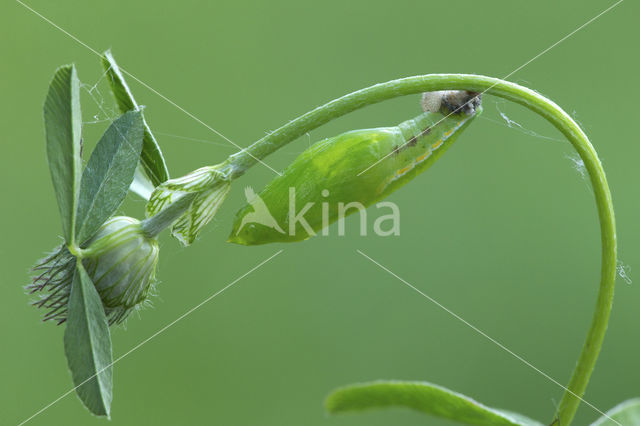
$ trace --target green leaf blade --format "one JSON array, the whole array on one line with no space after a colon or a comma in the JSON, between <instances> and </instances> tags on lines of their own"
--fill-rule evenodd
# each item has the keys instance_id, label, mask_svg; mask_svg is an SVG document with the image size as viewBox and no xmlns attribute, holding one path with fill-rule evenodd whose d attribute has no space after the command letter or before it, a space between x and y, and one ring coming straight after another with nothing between
<instances>
[{"instance_id":1,"label":"green leaf blade","mask_svg":"<svg viewBox=\"0 0 640 426\"><path fill-rule=\"evenodd\" d=\"M328 412L332 414L353 411L359 411L378 408L401 407L413 409L434 416L473 425L520 426L541 426L541 424L518 414L517 418L505 412L485 406L466 396L439 386L425 382L378 381L352 385L338 389L328 396L325 404Z\"/></svg>"},{"instance_id":2,"label":"green leaf blade","mask_svg":"<svg viewBox=\"0 0 640 426\"><path fill-rule=\"evenodd\" d=\"M47 157L53 184L62 221L63 235L67 243L74 242L75 217L79 191L82 166L81 152L82 148L82 141L81 137L82 123L80 104L80 83L74 65L69 65L58 68L50 84L44 107L44 119Z\"/></svg>"},{"instance_id":3,"label":"green leaf blade","mask_svg":"<svg viewBox=\"0 0 640 426\"><path fill-rule=\"evenodd\" d=\"M159 145L143 117L144 127L144 135L142 152L140 157L140 161L145 173L153 187L155 187L169 179L169 173L166 163ZM127 84L119 67L110 51L106 51L102 57L102 62L107 74L108 80L120 112L125 113L132 110L138 110L139 106L135 100L130 89ZM142 179L142 176L138 176L137 179Z\"/></svg>"},{"instance_id":4,"label":"green leaf blade","mask_svg":"<svg viewBox=\"0 0 640 426\"><path fill-rule=\"evenodd\" d=\"M139 158L142 145L143 126L141 113L137 111L131 111L116 119L106 131L98 143L90 158L82 177L78 207L76 230L77 239L81 243L90 238L107 219L113 214L123 201L132 182Z\"/></svg>"},{"instance_id":5,"label":"green leaf blade","mask_svg":"<svg viewBox=\"0 0 640 426\"><path fill-rule=\"evenodd\" d=\"M606 412L606 416L602 416L590 426L618 426L619 424L627 426L636 425L640 425L640 398L634 398L621 403L610 410Z\"/></svg>"},{"instance_id":6,"label":"green leaf blade","mask_svg":"<svg viewBox=\"0 0 640 426\"><path fill-rule=\"evenodd\" d=\"M80 261L78 261L72 284L64 342L65 353L77 393L84 405L94 414L100 416L109 416L112 397L112 351L110 333L108 324L100 297Z\"/></svg>"}]
</instances>

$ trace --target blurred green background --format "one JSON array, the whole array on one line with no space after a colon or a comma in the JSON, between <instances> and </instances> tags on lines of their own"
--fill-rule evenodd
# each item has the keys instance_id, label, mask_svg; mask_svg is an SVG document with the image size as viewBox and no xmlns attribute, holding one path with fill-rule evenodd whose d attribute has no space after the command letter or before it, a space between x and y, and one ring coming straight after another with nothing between
<instances>
[{"instance_id":1,"label":"blurred green background","mask_svg":"<svg viewBox=\"0 0 640 426\"><path fill-rule=\"evenodd\" d=\"M263 187L274 174L260 165L236 183L218 215L197 243L185 250L166 234L161 237L160 286L152 307L112 331L116 358L280 249L285 252L115 365L112 425L191 424L254 425L421 425L449 423L402 410L330 417L323 410L323 399L335 386L374 379L414 379L434 382L474 397L485 404L517 411L545 422L550 419L563 391L356 253L358 248L563 383L567 382L589 324L599 278L599 230L590 186L573 167L571 148L552 127L522 108L485 96L484 113L432 169L389 198L401 207L401 237L359 237L357 215L347 220L347 237L321 236L299 244L243 247L225 243L236 210L244 204L243 186ZM120 65L242 146L307 110L346 93L379 82L410 75L443 72L479 73L501 78L612 4L608 1L477 2L343 1L304 2L184 1L141 2L118 0L94 2L32 0L28 4L99 51L111 48ZM49 81L57 65L76 62L82 82L97 88L82 95L86 144L92 147L114 109L96 56L18 4L7 0L0 7L2 153L0 160L2 242L0 246L0 319L3 341L0 353L0 424L17 424L71 388L62 345L63 328L39 322L41 313L30 307L22 288L36 259L59 242L60 224L45 158L41 107ZM615 201L621 261L637 269L640 252L639 142L637 136L638 86L628 77L638 74L638 4L628 0L509 78L551 97L582 124L604 162ZM585 399L603 410L640 393L639 285L619 280L608 335ZM173 177L227 158L233 147L134 81L128 80L165 152ZM272 167L283 168L312 141L351 129L394 124L418 114L416 95L365 108L315 131L267 159ZM108 424L91 416L71 394L29 422L34 425ZM143 202L131 199L123 206L128 215L142 216ZM583 404L575 424L586 424L598 415ZM500 111L526 129L508 126ZM166 134L211 141L198 142Z\"/></svg>"}]
</instances>

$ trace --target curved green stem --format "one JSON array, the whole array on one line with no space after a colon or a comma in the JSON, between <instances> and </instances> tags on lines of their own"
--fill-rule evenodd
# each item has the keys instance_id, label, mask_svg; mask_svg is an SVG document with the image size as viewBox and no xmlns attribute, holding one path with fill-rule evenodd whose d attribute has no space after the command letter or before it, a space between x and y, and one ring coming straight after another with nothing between
<instances>
[{"instance_id":1,"label":"curved green stem","mask_svg":"<svg viewBox=\"0 0 640 426\"><path fill-rule=\"evenodd\" d=\"M375 85L352 93L332 101L295 119L259 140L249 147L231 156L221 165L232 179L239 177L259 159L264 158L286 144L329 121L365 106L400 96L430 91L455 89L487 93L518 103L541 115L565 135L580 156L588 173L595 196L601 231L602 249L601 280L593 319L577 364L555 416L561 425L566 426L571 423L583 395L596 362L605 334L612 304L616 272L616 234L612 201L605 174L596 152L585 134L572 118L555 103L532 90L513 83L485 76L458 74L435 74L404 78Z\"/></svg>"}]
</instances>

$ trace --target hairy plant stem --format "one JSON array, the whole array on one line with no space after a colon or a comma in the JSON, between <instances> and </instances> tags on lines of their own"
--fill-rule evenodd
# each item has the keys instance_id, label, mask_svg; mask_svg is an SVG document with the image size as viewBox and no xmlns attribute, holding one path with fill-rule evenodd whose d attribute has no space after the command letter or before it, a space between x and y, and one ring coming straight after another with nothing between
<instances>
[{"instance_id":1,"label":"hairy plant stem","mask_svg":"<svg viewBox=\"0 0 640 426\"><path fill-rule=\"evenodd\" d=\"M595 197L600 224L602 246L601 279L593 319L575 369L554 418L561 426L568 426L572 421L586 388L601 348L606 331L613 299L616 271L616 237L614 213L611 196L604 171L596 152L585 134L572 118L555 103L534 91L513 83L485 76L462 74L434 74L404 78L375 85L343 96L313 110L293 120L262 138L247 148L230 156L219 168L232 180L244 174L251 166L283 146L310 131L336 118L363 107L396 97L430 91L445 90L465 90L485 93L503 98L525 106L543 117L564 134L580 156L589 175Z\"/></svg>"}]
</instances>

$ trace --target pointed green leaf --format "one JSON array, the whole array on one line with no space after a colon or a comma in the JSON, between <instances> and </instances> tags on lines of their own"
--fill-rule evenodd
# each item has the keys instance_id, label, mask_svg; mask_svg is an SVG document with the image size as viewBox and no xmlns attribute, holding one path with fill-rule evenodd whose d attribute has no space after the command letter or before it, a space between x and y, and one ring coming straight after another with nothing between
<instances>
[{"instance_id":1,"label":"pointed green leaf","mask_svg":"<svg viewBox=\"0 0 640 426\"><path fill-rule=\"evenodd\" d=\"M438 417L473 425L518 426L542 426L537 422L520 415L514 416L507 412L487 407L468 397L450 390L430 383L423 382L377 381L373 382L352 385L338 389L328 396L326 403L326 407L329 413L340 413L350 411L359 411L367 409L393 407L405 407Z\"/></svg>"},{"instance_id":2,"label":"pointed green leaf","mask_svg":"<svg viewBox=\"0 0 640 426\"><path fill-rule=\"evenodd\" d=\"M68 244L74 241L75 216L79 190L82 163L81 156L81 130L82 120L80 106L80 83L74 65L69 65L58 68L50 84L44 107L44 115L47 157L55 192L62 221L63 235Z\"/></svg>"},{"instance_id":3,"label":"pointed green leaf","mask_svg":"<svg viewBox=\"0 0 640 426\"><path fill-rule=\"evenodd\" d=\"M140 158L141 164L153 187L157 186L161 183L169 179L169 173L161 149L145 120L144 122L144 136L142 152ZM106 51L103 55L102 60L103 65L107 73L108 80L120 111L123 113L133 110L138 110L139 107L132 94L126 82L122 73L110 51Z\"/></svg>"},{"instance_id":4,"label":"pointed green leaf","mask_svg":"<svg viewBox=\"0 0 640 426\"><path fill-rule=\"evenodd\" d=\"M113 214L123 201L130 186L137 166L142 144L143 126L141 113L137 111L131 111L123 115L114 121L106 131L98 143L89 160L82 177L76 225L77 240L81 243L90 238L107 219Z\"/></svg>"},{"instance_id":5,"label":"pointed green leaf","mask_svg":"<svg viewBox=\"0 0 640 426\"><path fill-rule=\"evenodd\" d=\"M616 406L607 412L605 416L600 417L597 421L592 424L592 426L597 426L640 425L640 398L635 398L626 401Z\"/></svg>"},{"instance_id":6,"label":"pointed green leaf","mask_svg":"<svg viewBox=\"0 0 640 426\"><path fill-rule=\"evenodd\" d=\"M80 261L78 261L72 284L68 310L67 324L64 336L64 342L65 352L77 394L83 403L93 414L101 416L109 416L112 397L112 353L110 333L107 320L100 297Z\"/></svg>"}]
</instances>

